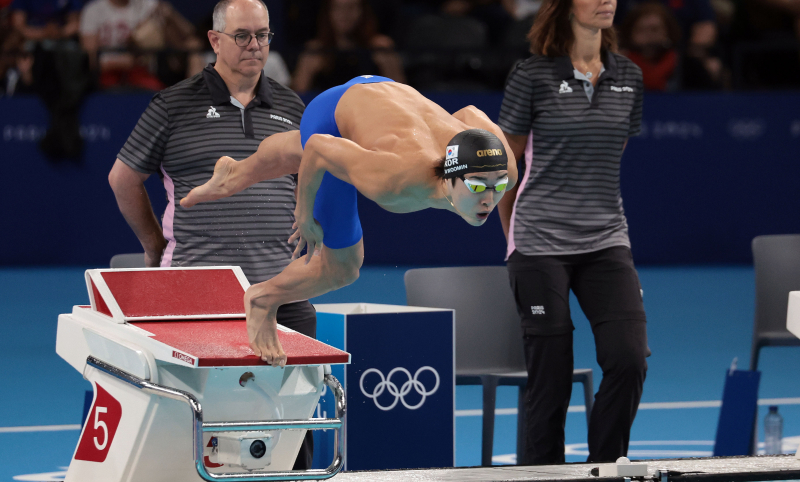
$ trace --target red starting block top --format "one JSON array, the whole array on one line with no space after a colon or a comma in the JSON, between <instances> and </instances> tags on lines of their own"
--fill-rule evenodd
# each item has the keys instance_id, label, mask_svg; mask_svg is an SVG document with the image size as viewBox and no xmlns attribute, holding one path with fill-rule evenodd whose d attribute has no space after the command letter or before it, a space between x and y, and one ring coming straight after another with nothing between
<instances>
[{"instance_id":1,"label":"red starting block top","mask_svg":"<svg viewBox=\"0 0 800 482\"><path fill-rule=\"evenodd\" d=\"M134 320L244 318L244 293L250 284L239 267L194 267L190 268L156 268L113 270L107 269L87 270L86 278L92 309L110 316L118 323Z\"/></svg>"},{"instance_id":2,"label":"red starting block top","mask_svg":"<svg viewBox=\"0 0 800 482\"><path fill-rule=\"evenodd\" d=\"M197 359L197 366L249 366L266 364L255 355L249 346L246 322L242 320L205 320L203 321L179 321L137 322L129 323L155 335L153 339L174 348L173 357L181 359L182 353ZM349 354L299 333L279 326L278 336L282 346L287 355L287 365L308 365L349 363L350 358ZM193 361L183 360L193 364Z\"/></svg>"}]
</instances>

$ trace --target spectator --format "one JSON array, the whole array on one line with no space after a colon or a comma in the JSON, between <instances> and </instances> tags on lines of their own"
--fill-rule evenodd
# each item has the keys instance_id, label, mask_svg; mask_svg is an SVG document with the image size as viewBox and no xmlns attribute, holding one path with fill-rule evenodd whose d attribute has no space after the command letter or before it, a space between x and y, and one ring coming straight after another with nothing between
<instances>
[{"instance_id":1,"label":"spectator","mask_svg":"<svg viewBox=\"0 0 800 482\"><path fill-rule=\"evenodd\" d=\"M76 40L79 24L80 0L13 0L10 7L12 25L27 42L26 49L33 52L32 79L34 89L42 99L50 114L50 126L38 146L52 161L66 158L78 160L84 144L80 135L78 113L84 96L88 89L89 81L85 55Z\"/></svg>"},{"instance_id":2,"label":"spectator","mask_svg":"<svg viewBox=\"0 0 800 482\"><path fill-rule=\"evenodd\" d=\"M199 50L201 43L194 33L194 29L169 3L157 0L93 0L86 7L81 16L81 43L88 53L93 68L99 75L100 88L123 87L133 87L159 91L167 84L173 84L203 69L187 60L188 52L172 52L159 54L159 76L151 73L150 66L153 62L153 51L161 51L168 48L183 51ZM145 55L122 51L123 49L152 51Z\"/></svg>"},{"instance_id":3,"label":"spectator","mask_svg":"<svg viewBox=\"0 0 800 482\"><path fill-rule=\"evenodd\" d=\"M662 4L675 16L682 34L680 53L685 54L684 60L693 60L684 64L682 84L685 89L713 89L722 87L723 67L722 62L715 51L717 42L718 31L714 9L709 0L661 0ZM627 0L619 3L615 20L618 24L623 22L627 15L637 4L646 3L653 0Z\"/></svg>"},{"instance_id":4,"label":"spectator","mask_svg":"<svg viewBox=\"0 0 800 482\"><path fill-rule=\"evenodd\" d=\"M374 74L388 77L399 82L406 82L400 59L394 50L394 42L388 37L378 33L376 20L366 0L325 0L319 14L317 37L307 43L305 51L300 55L293 77L294 90L301 93L312 89L322 90L345 83L356 76L367 74Z\"/></svg>"},{"instance_id":5,"label":"spectator","mask_svg":"<svg viewBox=\"0 0 800 482\"><path fill-rule=\"evenodd\" d=\"M78 33L79 19L79 13L83 4L78 0L13 0L10 6L11 10L12 26L23 35L26 40L38 41L43 40L57 40L74 37Z\"/></svg>"},{"instance_id":6,"label":"spectator","mask_svg":"<svg viewBox=\"0 0 800 482\"><path fill-rule=\"evenodd\" d=\"M33 74L32 70L33 62L33 55L29 52L24 50L22 36L17 31L12 31L5 39L2 43L2 50L0 60L0 96L10 96L20 94L30 94L35 93L33 83Z\"/></svg>"},{"instance_id":7,"label":"spectator","mask_svg":"<svg viewBox=\"0 0 800 482\"><path fill-rule=\"evenodd\" d=\"M624 21L620 29L620 42L623 48L622 53L629 58L642 69L643 81L645 89L658 91L675 90L678 82L677 75L679 57L676 47L680 40L680 30L677 22L670 12L660 3L644 3L633 8Z\"/></svg>"},{"instance_id":8,"label":"spectator","mask_svg":"<svg viewBox=\"0 0 800 482\"><path fill-rule=\"evenodd\" d=\"M131 86L151 90L160 90L165 87L147 68L145 57L137 56L125 50L132 44L131 34L154 13L158 5L157 0L92 0L83 10L80 23L80 36L82 45L89 55L90 64L99 77L99 86L104 89L119 86Z\"/></svg>"}]
</instances>

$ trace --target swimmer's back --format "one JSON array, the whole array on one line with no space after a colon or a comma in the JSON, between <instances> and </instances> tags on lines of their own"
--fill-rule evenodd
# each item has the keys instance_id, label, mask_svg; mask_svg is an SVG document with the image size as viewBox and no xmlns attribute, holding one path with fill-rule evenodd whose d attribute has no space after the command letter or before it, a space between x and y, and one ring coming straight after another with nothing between
<instances>
[{"instance_id":1,"label":"swimmer's back","mask_svg":"<svg viewBox=\"0 0 800 482\"><path fill-rule=\"evenodd\" d=\"M341 136L351 140L368 150L398 151L403 150L416 151L432 149L438 153L442 148L435 143L435 136L430 132L461 125L445 110L422 95L414 89L404 84L392 82L374 83L353 85L343 94L336 108L335 117ZM402 146L397 146L397 140L402 140Z\"/></svg>"}]
</instances>

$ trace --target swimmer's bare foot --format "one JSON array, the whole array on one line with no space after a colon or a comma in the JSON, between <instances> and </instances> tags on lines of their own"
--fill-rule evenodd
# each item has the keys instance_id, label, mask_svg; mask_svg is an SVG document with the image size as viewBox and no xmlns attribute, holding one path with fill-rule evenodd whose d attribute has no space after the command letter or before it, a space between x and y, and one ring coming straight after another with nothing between
<instances>
[{"instance_id":1,"label":"swimmer's bare foot","mask_svg":"<svg viewBox=\"0 0 800 482\"><path fill-rule=\"evenodd\" d=\"M226 197L236 193L230 179L234 166L237 161L227 156L223 156L217 162L211 179L204 184L196 187L190 191L188 195L180 201L181 206L187 208L202 202L211 201Z\"/></svg>"},{"instance_id":2,"label":"swimmer's bare foot","mask_svg":"<svg viewBox=\"0 0 800 482\"><path fill-rule=\"evenodd\" d=\"M287 358L278 338L276 317L277 307L272 308L269 306L266 283L259 283L248 288L244 296L249 344L255 355L268 364L274 367L285 366Z\"/></svg>"}]
</instances>

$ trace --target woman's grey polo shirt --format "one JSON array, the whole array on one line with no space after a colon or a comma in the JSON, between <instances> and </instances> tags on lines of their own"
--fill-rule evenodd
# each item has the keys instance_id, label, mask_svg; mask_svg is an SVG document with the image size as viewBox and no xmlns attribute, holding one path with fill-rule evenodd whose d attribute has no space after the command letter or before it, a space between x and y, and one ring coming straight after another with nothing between
<instances>
[{"instance_id":1,"label":"woman's grey polo shirt","mask_svg":"<svg viewBox=\"0 0 800 482\"><path fill-rule=\"evenodd\" d=\"M516 250L525 255L564 255L591 252L614 246L630 246L628 231L620 194L620 160L626 140L640 133L641 126L643 87L641 70L633 62L618 54L609 53L603 56L605 71L601 73L590 102L580 79L575 79L575 72L569 57L554 58L537 55L519 63L508 78L498 124L507 134L529 136L525 152L525 171L520 183L513 211L509 236L508 255Z\"/></svg>"},{"instance_id":2,"label":"woman's grey polo shirt","mask_svg":"<svg viewBox=\"0 0 800 482\"><path fill-rule=\"evenodd\" d=\"M255 153L261 141L272 134L298 129L305 106L294 92L262 74L255 97L245 109L231 96L225 83L211 65L204 71L155 95L118 155L120 160L137 171L149 174L160 172L168 198L168 204L162 218L162 227L168 245L162 257L162 266L240 265L251 283L261 282L281 272L290 262L292 250L287 241L293 231L295 200L295 178L291 176L260 182L231 197L200 204L186 210L178 203L193 188L210 180L218 158L225 155L240 161Z\"/></svg>"}]
</instances>

